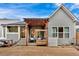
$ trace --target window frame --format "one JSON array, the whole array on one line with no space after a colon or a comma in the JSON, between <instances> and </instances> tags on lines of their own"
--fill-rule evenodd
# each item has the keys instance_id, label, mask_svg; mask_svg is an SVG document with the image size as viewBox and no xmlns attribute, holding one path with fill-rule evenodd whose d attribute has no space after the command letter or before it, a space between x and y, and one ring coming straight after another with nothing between
<instances>
[{"instance_id":1,"label":"window frame","mask_svg":"<svg viewBox=\"0 0 79 59\"><path fill-rule=\"evenodd\" d=\"M58 39L59 38L64 38L64 37L63 33L64 33L64 28L62 27L58 27ZM62 28L63 29L62 33L61 31L59 31L59 28ZM60 36L59 34L61 34L61 32L63 36L61 37Z\"/></svg>"},{"instance_id":2,"label":"window frame","mask_svg":"<svg viewBox=\"0 0 79 59\"><path fill-rule=\"evenodd\" d=\"M7 26L7 32L10 33L18 33L18 26ZM17 31L11 31L13 30L10 31L8 27L17 27Z\"/></svg>"},{"instance_id":3,"label":"window frame","mask_svg":"<svg viewBox=\"0 0 79 59\"><path fill-rule=\"evenodd\" d=\"M57 29L58 31L57 27L52 27L52 37L55 38L57 38L58 34ZM56 32L53 32L53 28L56 28ZM56 36L53 35L54 34L56 34Z\"/></svg>"},{"instance_id":4,"label":"window frame","mask_svg":"<svg viewBox=\"0 0 79 59\"><path fill-rule=\"evenodd\" d=\"M55 28L57 28L57 32L53 32L53 29L54 27L52 27L52 36L53 38L59 38L59 33L63 33L63 38L62 39L64 38L70 38L70 28L69 27L67 27L68 28L68 32L65 31L66 26L63 26L63 32L59 32L59 27L57 27L55 26ZM57 33L57 36L56 37L53 37L53 33ZM68 34L68 37L65 36L65 34ZM60 39L61 39L61 38Z\"/></svg>"},{"instance_id":5,"label":"window frame","mask_svg":"<svg viewBox=\"0 0 79 59\"><path fill-rule=\"evenodd\" d=\"M64 31L64 36L64 38L70 38L70 34L69 27L68 27L68 32ZM68 34L68 37L65 36L65 34ZM67 28L67 27L65 27L64 28L65 31L65 28Z\"/></svg>"}]
</instances>

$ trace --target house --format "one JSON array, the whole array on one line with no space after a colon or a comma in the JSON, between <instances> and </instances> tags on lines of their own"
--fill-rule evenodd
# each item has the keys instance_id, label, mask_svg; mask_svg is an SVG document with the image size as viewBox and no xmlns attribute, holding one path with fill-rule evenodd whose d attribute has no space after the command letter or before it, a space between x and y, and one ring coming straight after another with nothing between
<instances>
[{"instance_id":1,"label":"house","mask_svg":"<svg viewBox=\"0 0 79 59\"><path fill-rule=\"evenodd\" d=\"M74 45L78 44L79 40L79 29L78 31L79 27L79 22L77 22L77 18L63 5L61 5L58 9L51 14L48 18L24 18L24 22L22 21L18 22L14 22L10 23L12 22L5 24L4 21L1 25L1 27L5 27L3 32L3 29L2 32L1 30L2 34L0 34L1 35L7 39L12 39L14 43L15 42L18 42L17 45L36 45L34 46L39 45L53 46L70 45Z\"/></svg>"},{"instance_id":2,"label":"house","mask_svg":"<svg viewBox=\"0 0 79 59\"><path fill-rule=\"evenodd\" d=\"M56 45L54 46L63 45L67 45L76 44L76 28L75 30L76 22L77 18L64 6L62 5L58 8L60 9L57 9L52 15L51 14L49 18L48 31L48 41L49 45L48 43L49 46Z\"/></svg>"},{"instance_id":3,"label":"house","mask_svg":"<svg viewBox=\"0 0 79 59\"><path fill-rule=\"evenodd\" d=\"M26 41L24 41L25 37L25 23L22 21L18 21L20 22L15 22L6 24L2 24L0 25L6 28L4 28L5 30L5 37L4 37L7 41L7 39L12 40L13 40L13 43L20 42L16 45L26 45Z\"/></svg>"},{"instance_id":4,"label":"house","mask_svg":"<svg viewBox=\"0 0 79 59\"><path fill-rule=\"evenodd\" d=\"M2 24L6 24L11 23L18 22L18 19L14 20L16 19L10 19L2 18L4 19L0 19L0 38L5 37L5 33L6 35L5 31L5 27L3 26L2 25Z\"/></svg>"},{"instance_id":5,"label":"house","mask_svg":"<svg viewBox=\"0 0 79 59\"><path fill-rule=\"evenodd\" d=\"M76 27L76 22L77 18L63 5L61 5L56 11L47 18L24 18L24 20L26 24L25 26L26 26L25 30L26 28L26 34L25 32L26 37L26 41L27 45L39 45L44 43L45 44L49 46L53 46L66 45L71 45L76 44L76 30L75 25ZM47 40L46 43L41 40ZM39 40L40 39L39 43L37 40Z\"/></svg>"}]
</instances>

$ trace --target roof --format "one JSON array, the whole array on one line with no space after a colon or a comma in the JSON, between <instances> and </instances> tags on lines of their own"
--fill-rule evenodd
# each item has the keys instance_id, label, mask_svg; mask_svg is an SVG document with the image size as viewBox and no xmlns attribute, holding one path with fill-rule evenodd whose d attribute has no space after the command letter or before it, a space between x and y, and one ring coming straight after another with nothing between
<instances>
[{"instance_id":1,"label":"roof","mask_svg":"<svg viewBox=\"0 0 79 59\"><path fill-rule=\"evenodd\" d=\"M7 24L0 24L4 26L7 25L25 25L25 22L22 21L22 22L11 23Z\"/></svg>"},{"instance_id":2,"label":"roof","mask_svg":"<svg viewBox=\"0 0 79 59\"><path fill-rule=\"evenodd\" d=\"M76 25L79 25L79 21L76 21Z\"/></svg>"},{"instance_id":3,"label":"roof","mask_svg":"<svg viewBox=\"0 0 79 59\"><path fill-rule=\"evenodd\" d=\"M20 19L16 19L4 18L0 18L0 20L18 20Z\"/></svg>"},{"instance_id":4,"label":"roof","mask_svg":"<svg viewBox=\"0 0 79 59\"><path fill-rule=\"evenodd\" d=\"M44 26L48 23L48 18L25 18L24 21L30 26L41 26L39 25Z\"/></svg>"},{"instance_id":5,"label":"roof","mask_svg":"<svg viewBox=\"0 0 79 59\"><path fill-rule=\"evenodd\" d=\"M48 20L50 18L24 18L24 22L26 20Z\"/></svg>"},{"instance_id":6,"label":"roof","mask_svg":"<svg viewBox=\"0 0 79 59\"><path fill-rule=\"evenodd\" d=\"M53 11L53 13L49 15L49 18L53 17L61 8L72 20L76 21L77 19L78 18L74 16L68 8L66 8L62 3L59 8L57 10L56 9L54 13Z\"/></svg>"}]
</instances>

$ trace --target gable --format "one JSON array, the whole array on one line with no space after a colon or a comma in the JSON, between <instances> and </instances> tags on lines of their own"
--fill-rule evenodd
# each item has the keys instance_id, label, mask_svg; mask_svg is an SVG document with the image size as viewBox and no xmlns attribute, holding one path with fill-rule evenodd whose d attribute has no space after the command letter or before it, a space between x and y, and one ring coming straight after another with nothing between
<instances>
[{"instance_id":1,"label":"gable","mask_svg":"<svg viewBox=\"0 0 79 59\"><path fill-rule=\"evenodd\" d=\"M49 18L49 24L52 26L74 26L74 22L73 22L72 18L70 18L67 14L66 12L65 14L65 12L61 7L53 16Z\"/></svg>"},{"instance_id":2,"label":"gable","mask_svg":"<svg viewBox=\"0 0 79 59\"><path fill-rule=\"evenodd\" d=\"M60 8L63 12L64 11L65 14L70 18L71 18L72 21L76 21L78 19L68 10L70 9L68 9L63 5L61 5L54 13L49 16L49 18L54 17L54 16L58 11L59 13Z\"/></svg>"},{"instance_id":3,"label":"gable","mask_svg":"<svg viewBox=\"0 0 79 59\"><path fill-rule=\"evenodd\" d=\"M58 20L66 22L67 21L71 22L69 21L73 22L73 19L61 8L54 14L56 15L52 15L54 16L50 18L54 18L57 19L58 17Z\"/></svg>"}]
</instances>

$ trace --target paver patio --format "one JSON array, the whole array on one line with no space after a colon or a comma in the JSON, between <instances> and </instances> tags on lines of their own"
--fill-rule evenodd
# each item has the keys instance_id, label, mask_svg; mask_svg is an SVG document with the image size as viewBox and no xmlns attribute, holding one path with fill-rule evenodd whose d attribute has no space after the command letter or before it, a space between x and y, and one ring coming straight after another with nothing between
<instances>
[{"instance_id":1,"label":"paver patio","mask_svg":"<svg viewBox=\"0 0 79 59\"><path fill-rule=\"evenodd\" d=\"M52 56L79 56L79 51L74 48L75 47L71 46L66 47L68 46L64 47L66 46L62 47L60 46L56 47L52 47L38 46L15 46L11 47L7 47L3 48L1 46L0 51L0 55L5 56L49 56L47 55Z\"/></svg>"}]
</instances>

